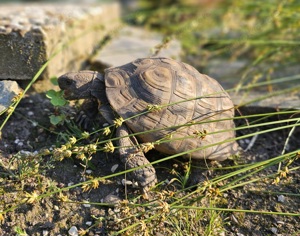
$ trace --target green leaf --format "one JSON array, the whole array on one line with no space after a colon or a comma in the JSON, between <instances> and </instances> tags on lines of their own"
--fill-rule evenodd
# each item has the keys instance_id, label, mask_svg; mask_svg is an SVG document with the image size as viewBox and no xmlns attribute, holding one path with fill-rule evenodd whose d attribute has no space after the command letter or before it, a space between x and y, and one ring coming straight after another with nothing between
<instances>
[{"instance_id":1,"label":"green leaf","mask_svg":"<svg viewBox=\"0 0 300 236\"><path fill-rule=\"evenodd\" d=\"M62 122L65 118L65 116L64 115L54 116L56 115L51 115L49 116L50 120L50 121L52 125L56 125Z\"/></svg>"},{"instance_id":2,"label":"green leaf","mask_svg":"<svg viewBox=\"0 0 300 236\"><path fill-rule=\"evenodd\" d=\"M58 86L58 84L57 77L55 76L53 77L51 77L50 80L52 84Z\"/></svg>"},{"instance_id":3,"label":"green leaf","mask_svg":"<svg viewBox=\"0 0 300 236\"><path fill-rule=\"evenodd\" d=\"M63 106L67 104L68 102L67 100L63 98L63 91L61 91L49 90L46 94L47 97L51 100L51 104L55 106Z\"/></svg>"}]
</instances>

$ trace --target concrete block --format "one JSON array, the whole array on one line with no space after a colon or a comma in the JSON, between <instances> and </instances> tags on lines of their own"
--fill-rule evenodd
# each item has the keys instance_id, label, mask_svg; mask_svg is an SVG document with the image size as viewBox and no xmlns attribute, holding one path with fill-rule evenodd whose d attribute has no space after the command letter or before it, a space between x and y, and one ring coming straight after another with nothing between
<instances>
[{"instance_id":1,"label":"concrete block","mask_svg":"<svg viewBox=\"0 0 300 236\"><path fill-rule=\"evenodd\" d=\"M70 4L56 3L54 4L14 4L0 5L0 79L27 80L32 79L37 72L46 61L49 60L58 49L63 46L64 48L49 64L43 75L46 78L64 73L64 72L74 70L79 70L82 64L109 32L114 30L119 25L120 11L118 3L100 4L95 5L85 4Z\"/></svg>"}]
</instances>

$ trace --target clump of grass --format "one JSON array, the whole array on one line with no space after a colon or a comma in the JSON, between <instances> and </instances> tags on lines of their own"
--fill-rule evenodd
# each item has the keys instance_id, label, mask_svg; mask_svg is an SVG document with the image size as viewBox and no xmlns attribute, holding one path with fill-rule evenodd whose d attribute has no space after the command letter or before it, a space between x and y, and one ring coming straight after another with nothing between
<instances>
[{"instance_id":1,"label":"clump of grass","mask_svg":"<svg viewBox=\"0 0 300 236\"><path fill-rule=\"evenodd\" d=\"M234 217L239 227L243 226L243 221L248 214L299 217L299 212L272 211L257 207L252 209L243 206L237 207L229 205L231 192L262 193L299 197L299 193L275 192L269 186L289 184L292 174L299 170L298 160L300 156L299 150L287 151L286 148L294 131L299 125L298 110L280 111L270 113L243 115L233 119L240 120L247 120L246 125L237 127L236 131L252 130L234 140L240 140L284 129L289 129L289 135L284 144L282 153L267 160L251 163L241 163L241 159L234 159L235 165L214 167L215 174L204 182L192 187L187 187L187 180L189 176L190 164L186 165L186 169L183 173L176 170L175 174L180 187L172 182L163 181L151 191L152 199L145 199L140 195L112 204L93 202L87 203L100 207L107 207L107 214L100 216L93 216L94 224L79 231L82 236L100 225L105 226L110 235L154 235L159 232L168 235L216 235L226 232ZM187 55L203 59L204 64L214 57L222 57L232 61L244 57L250 59L249 65L244 69L241 83L238 89L247 95L246 91L268 85L269 94L237 106L250 105L258 100L288 92L300 92L297 86L287 90L272 91L273 87L280 82L288 82L287 78L274 80L271 75L283 66L298 63L297 44L299 17L292 10L296 3L295 1L280 1L276 4L266 0L263 10L260 1L249 2L225 1L224 6L216 11L202 12L188 6L180 10L176 6L151 10L151 15L137 14L137 22L165 29L169 36L176 34L182 41ZM8 212L17 210L24 205L33 205L48 198L57 200L64 204L87 204L69 199L69 190L80 187L82 192L88 192L98 188L111 178L128 173L134 170L128 170L102 177L88 176L85 172L96 152L105 151L111 153L116 152L118 148L114 143L118 138L112 137L114 129L125 121L117 117L113 125L89 133L82 131L77 127L60 133L59 145L33 153L16 153L8 163L0 162L1 172L1 183L0 192L8 198L11 194L10 202L1 201L0 210L0 223L3 223ZM56 182L45 178L45 173L52 168L52 164L70 158L78 159L83 167L84 180L65 187L58 186ZM161 142L171 142L171 135L161 140L137 146L142 151L149 150ZM8 112L9 116L0 126L0 131L22 98L21 93ZM178 153L150 163L155 165L188 153ZM151 103L144 112L156 112L165 108ZM200 129L192 138L203 138L210 134ZM286 119L276 121L268 120L271 116L286 115ZM15 233L26 235L26 229L16 226ZM20 194L16 196L9 191L14 188L18 190ZM217 32L200 33L213 27ZM47 64L46 64L34 78L29 86L34 82ZM288 79L298 81L300 76L296 75ZM266 66L262 71L258 65ZM192 124L182 124L183 128ZM263 130L251 131L263 127Z\"/></svg>"},{"instance_id":2,"label":"clump of grass","mask_svg":"<svg viewBox=\"0 0 300 236\"><path fill-rule=\"evenodd\" d=\"M243 212L259 214L278 214L292 216L298 214L292 213L255 211L242 209L230 209L222 208L227 201L224 194L237 188L262 181L260 177L255 176L273 166L280 164L280 169L265 177L266 181L273 184L278 184L286 179L291 171L299 169L291 165L299 158L299 151L295 151L264 161L246 165L238 165L231 167L224 167L216 168L226 172L197 186L192 192L190 188L186 188L186 181L189 176L188 168L183 176L177 174L182 190L172 191L168 190L160 191L166 187L166 183L161 183L153 193L153 198L150 202L143 200L142 196L122 202L115 206L110 215L103 217L93 225L81 232L87 232L101 222L110 221L112 234L118 235L127 232L133 235L141 233L152 235L159 229L165 228L165 234L168 235L175 230L180 236L180 231L193 235L193 230L198 229L206 235L212 235L225 231L226 220L221 217L224 212ZM37 176L41 176L40 161L42 156L52 156L52 161L59 161L73 157L79 159L85 170L96 151L102 151L113 152L120 147L114 146L112 141L116 141L118 137L114 138L109 136L87 144L84 143L91 135L84 131L79 138L72 136L64 143L52 150L42 150L31 158L27 155L22 157L17 155L11 160L18 160L15 168L19 168L19 176L16 180L20 181L32 178L41 182ZM5 209L1 212L2 216L24 204L33 204L45 198L51 198L55 197L66 203L71 202L64 193L73 188L81 187L83 192L98 188L101 184L105 184L105 180L135 170L133 169L102 177L90 177L85 181L63 188L59 188L55 184L30 186L30 191L25 191L11 207ZM235 139L240 139L271 132L276 130L290 128L299 126L298 118L292 118L285 120L251 124L235 128L240 130L289 122L292 124L246 134ZM272 114L257 114L239 117L235 119L259 118L281 113L277 112ZM150 163L155 164L180 156L185 153L178 153ZM107 127L94 131L94 134L103 135ZM118 117L115 123L109 128L113 129L122 123ZM288 111L281 114L294 114L296 111ZM3 166L8 170L12 170L11 166ZM90 203L101 207L102 203ZM156 112L150 109L146 112ZM165 141L167 140L163 139L156 142ZM137 148L145 148L145 145L140 147Z\"/></svg>"}]
</instances>

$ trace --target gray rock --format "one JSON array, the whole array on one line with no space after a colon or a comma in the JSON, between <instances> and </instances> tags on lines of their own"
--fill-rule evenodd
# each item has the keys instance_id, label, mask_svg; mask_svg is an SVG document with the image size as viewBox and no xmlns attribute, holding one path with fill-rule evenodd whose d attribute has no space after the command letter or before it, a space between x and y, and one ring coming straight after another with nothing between
<instances>
[{"instance_id":1,"label":"gray rock","mask_svg":"<svg viewBox=\"0 0 300 236\"><path fill-rule=\"evenodd\" d=\"M92 5L86 4L64 4L60 3L42 4L6 4L0 5L0 79L27 80L31 80L44 63L63 45L68 46L51 60L43 74L46 78L59 75L67 71L80 69L84 61L91 53L102 39L119 25L120 11L119 3L112 3Z\"/></svg>"},{"instance_id":2,"label":"gray rock","mask_svg":"<svg viewBox=\"0 0 300 236\"><path fill-rule=\"evenodd\" d=\"M155 53L156 48L163 44L163 36L160 34L148 31L144 29L140 28L126 26L120 31L118 35L111 40L105 47L98 51L96 55L91 59L91 63L98 69L123 65L132 61L138 58L143 58L151 56ZM156 56L160 56L167 57L175 59L179 59L181 51L181 46L179 41L173 39L167 43L165 48L162 48Z\"/></svg>"},{"instance_id":3,"label":"gray rock","mask_svg":"<svg viewBox=\"0 0 300 236\"><path fill-rule=\"evenodd\" d=\"M231 61L225 60L215 59L210 61L203 72L204 73L218 80L223 86L227 88L231 88L239 82L241 78L240 79L240 74L239 72L246 66L248 62L246 60L242 61Z\"/></svg>"},{"instance_id":4,"label":"gray rock","mask_svg":"<svg viewBox=\"0 0 300 236\"><path fill-rule=\"evenodd\" d=\"M6 109L11 105L11 101L20 91L21 93L21 89L15 81L3 80L5 81L0 81L0 95L1 93L0 100L0 113L4 111Z\"/></svg>"},{"instance_id":5,"label":"gray rock","mask_svg":"<svg viewBox=\"0 0 300 236\"><path fill-rule=\"evenodd\" d=\"M271 227L270 231L274 234L277 234L278 233L278 229L275 227Z\"/></svg>"},{"instance_id":6,"label":"gray rock","mask_svg":"<svg viewBox=\"0 0 300 236\"><path fill-rule=\"evenodd\" d=\"M119 203L121 200L121 198L111 193L112 194L110 194L105 197L104 198L102 201L103 203L114 204L114 205Z\"/></svg>"},{"instance_id":7,"label":"gray rock","mask_svg":"<svg viewBox=\"0 0 300 236\"><path fill-rule=\"evenodd\" d=\"M277 197L277 201L283 203L285 202L285 196L284 195L280 195L278 196Z\"/></svg>"},{"instance_id":8,"label":"gray rock","mask_svg":"<svg viewBox=\"0 0 300 236\"><path fill-rule=\"evenodd\" d=\"M269 91L267 84L261 86L245 89L239 89L233 90L233 88L238 88L245 85L241 84L242 70L250 63L246 61L234 61L234 62L216 59L210 62L205 69L204 73L209 75L217 80L222 84L225 89L230 90L229 93L235 105L245 106L255 108L249 113L262 113L264 108L281 109L300 109L300 87L299 83L300 79L299 72L300 74L300 68L291 67L283 69L279 72L277 72L272 76L272 80L281 80L281 82L272 84L273 91ZM256 107L259 110L255 110ZM297 76L290 76L295 75Z\"/></svg>"},{"instance_id":9,"label":"gray rock","mask_svg":"<svg viewBox=\"0 0 300 236\"><path fill-rule=\"evenodd\" d=\"M79 234L78 235L78 230L76 226L73 226L69 229L68 234L71 236L78 236Z\"/></svg>"},{"instance_id":10,"label":"gray rock","mask_svg":"<svg viewBox=\"0 0 300 236\"><path fill-rule=\"evenodd\" d=\"M266 92L259 92L255 91L249 92L242 91L238 93L231 92L230 94L234 104L239 105L250 107L255 107L259 109L255 112L255 110L254 109L252 113L258 113L263 112L259 108L263 108L286 109L300 109L300 93L287 93L279 95L275 95L270 97L264 97L268 95L268 93ZM300 92L300 87L299 90Z\"/></svg>"}]
</instances>

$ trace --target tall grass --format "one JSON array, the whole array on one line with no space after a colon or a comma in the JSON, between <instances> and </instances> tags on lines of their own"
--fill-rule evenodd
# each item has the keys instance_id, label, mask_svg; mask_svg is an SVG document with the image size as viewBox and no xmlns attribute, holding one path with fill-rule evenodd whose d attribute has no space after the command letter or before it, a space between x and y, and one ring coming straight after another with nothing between
<instances>
[{"instance_id":1,"label":"tall grass","mask_svg":"<svg viewBox=\"0 0 300 236\"><path fill-rule=\"evenodd\" d=\"M213 177L196 186L187 186L183 183L179 189L171 190L172 180L159 183L153 191L153 199L145 201L141 195L124 201L120 201L118 205L98 202L88 202L99 207L113 207L117 210L109 216L95 219L95 223L85 229L86 233L102 222L113 222L116 228L110 229L110 235L153 235L158 232L168 235L218 235L226 230L232 216L241 227L246 214L269 215L278 215L290 217L300 216L299 212L280 211L264 209L231 208L228 203L231 199L228 195L242 190L249 194L260 192L261 193L299 197L299 192L275 192L273 186L289 183L289 177L299 170L299 147L291 151L286 151L290 139L300 126L298 109L280 109L269 112L258 112L254 114L243 114L233 119L237 121L243 121L245 125L237 126L234 131L243 133L233 140L243 140L281 130L288 130L289 134L284 141L282 152L266 160L247 163L236 157L232 157L235 165L215 166L207 168L216 172ZM167 37L175 36L181 40L183 46L185 59L200 69L204 69L215 58L232 61L247 59L247 65L243 69L236 87L227 91L240 93L247 98L248 92L261 88L268 92L245 103L236 104L236 108L253 105L268 98L280 95L299 94L299 85L300 74L288 74L283 76L272 76L279 73L282 69L299 63L299 22L300 14L294 10L299 8L297 1L239 1L224 1L214 8L203 8L198 5L185 5L183 1L170 7L151 7L135 13L125 20L163 31ZM79 133L64 134L67 140L52 150L46 149L25 155L17 153L8 165L0 162L5 179L14 178L16 185L26 184L26 178L35 178L38 182L43 174L38 164L42 157L49 156L55 162L71 157L80 159L83 166L87 166L89 161L97 151L115 152L120 147L111 145L120 137L112 137L108 130L114 131L116 125L112 125L89 134L85 132ZM6 205L0 205L0 223L5 221L5 216L25 204L33 204L47 198L58 199L65 204L83 204L87 202L75 202L68 199L67 194L70 189L81 187L83 191L91 191L107 180L143 167L143 166L102 177L96 177L65 187L58 187L50 184L46 188L40 185L28 193L20 186L20 193L14 201ZM190 150L184 153L176 153L152 162L153 166L195 151ZM42 67L25 90L25 93L46 67L65 46L63 46ZM0 127L1 131L22 98L21 95ZM86 144L86 139L92 135L102 137L92 143ZM182 173L178 172L172 181L183 182ZM19 168L24 175L14 176L14 168ZM155 141L155 144L173 141L169 138ZM287 87L281 85L295 81L295 86ZM1 187L1 193L8 196L12 194ZM282 119L272 119L279 116L285 117ZM181 124L184 127L196 124ZM144 112L154 112L150 108ZM217 142L209 146L222 144ZM154 132L158 130L145 131Z\"/></svg>"}]
</instances>

